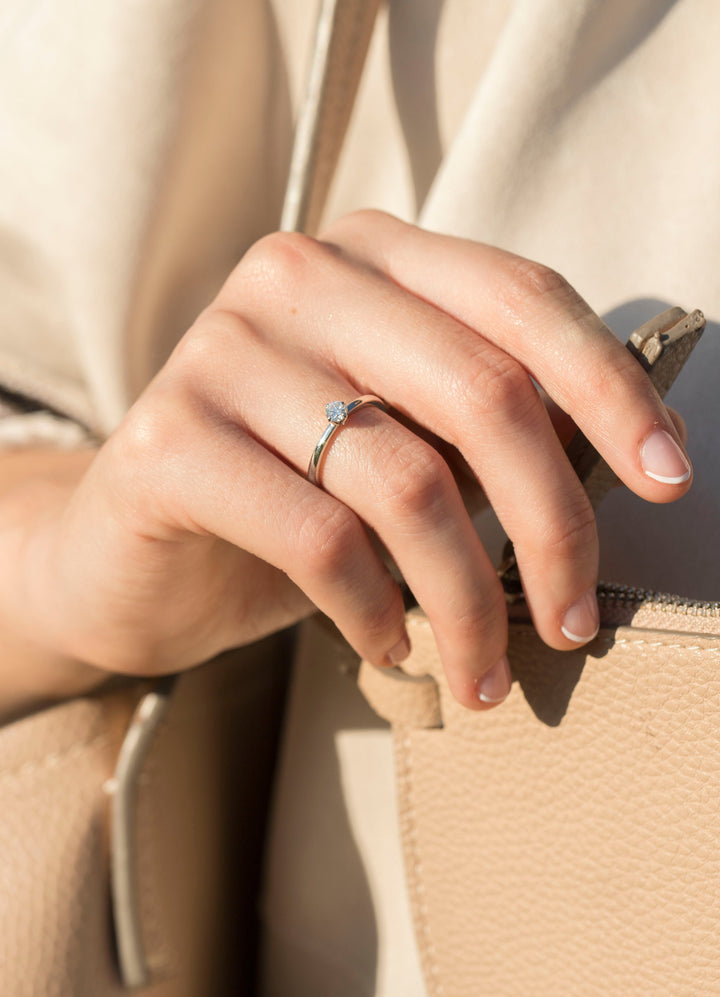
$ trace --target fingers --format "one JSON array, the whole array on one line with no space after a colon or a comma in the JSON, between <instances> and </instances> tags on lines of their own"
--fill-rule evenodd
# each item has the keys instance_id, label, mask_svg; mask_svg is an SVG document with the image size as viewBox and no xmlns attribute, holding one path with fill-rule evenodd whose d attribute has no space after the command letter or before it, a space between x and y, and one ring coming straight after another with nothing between
<instances>
[{"instance_id":1,"label":"fingers","mask_svg":"<svg viewBox=\"0 0 720 997\"><path fill-rule=\"evenodd\" d=\"M235 395L236 418L259 440L301 472L325 422L307 439L307 426L325 401L371 393L383 395L405 420L457 448L479 480L515 546L531 613L542 637L554 647L568 648L593 637L599 616L593 594L598 556L594 517L531 378L538 381L571 423L579 426L625 482L640 495L654 501L670 501L688 487L691 472L675 426L644 373L574 291L554 272L491 248L421 232L383 215L346 220L330 232L331 246L298 235L276 235L256 245L220 293L215 308L248 317L253 333L243 338L242 361L254 374ZM470 532L446 465L410 430L407 438L380 413L360 412L354 419L353 450L346 452L351 430L338 434L322 483L337 501L373 527L393 553L433 623L453 691L464 703L486 686L506 687L504 610L485 556ZM251 389L271 385L278 396L293 400L290 414L278 422L264 414ZM311 408L295 401L312 398Z\"/></svg>"},{"instance_id":2,"label":"fingers","mask_svg":"<svg viewBox=\"0 0 720 997\"><path fill-rule=\"evenodd\" d=\"M682 415L675 410L667 406L667 411L675 427L678 436L684 447L687 442L687 428Z\"/></svg>"},{"instance_id":3,"label":"fingers","mask_svg":"<svg viewBox=\"0 0 720 997\"><path fill-rule=\"evenodd\" d=\"M466 511L451 472L437 451L387 414L373 407L356 411L333 437L321 469L320 522L324 522L331 499L335 517L348 514L349 508L381 538L428 617L436 635L452 692L463 704L476 709L505 698L509 690L509 673L504 659L507 636L504 596L496 573L479 540ZM350 402L358 392L349 382L309 361L290 363L275 344L257 340L243 350L243 363L251 366L254 376L245 383L242 398L230 403L229 417L303 475L316 442L327 425L323 404L334 399ZM382 604L387 597L387 584L378 587L376 573L366 566L352 575L353 584L363 588L362 604L375 605L377 618L386 619ZM227 406L238 371L232 363L217 370L209 396L219 408ZM368 640L360 637L364 623L351 627L333 605L333 618L357 648L367 655ZM312 598L327 611L329 601L323 587L337 588L332 572L313 581ZM355 534L341 538L337 549L349 558L357 542L366 549L367 537ZM374 661L379 662L378 647L387 659L397 633L391 628L385 641L376 641ZM354 600L351 587L343 586L342 610L345 617ZM274 382L279 392L269 405L267 385ZM499 663L500 673L485 680L486 673ZM231 334L232 318L222 317L226 333ZM236 317L234 323L240 336L245 322ZM334 569L346 568L340 560Z\"/></svg>"},{"instance_id":4,"label":"fingers","mask_svg":"<svg viewBox=\"0 0 720 997\"><path fill-rule=\"evenodd\" d=\"M590 639L597 626L597 613L585 595L596 583L598 555L594 517L586 496L564 454L540 398L526 371L505 353L468 328L370 268L356 266L306 240L286 242L283 238L277 288L287 336L296 351L303 347L328 357L327 363L357 385L360 392L377 392L410 418L458 448L472 468L516 548L531 611L543 640L559 648L575 646L578 635ZM322 301L321 314L301 308L306 299ZM481 650L483 670L495 663ZM272 264L264 261L261 270L265 282ZM263 321L260 310L256 312L258 325Z\"/></svg>"},{"instance_id":5,"label":"fingers","mask_svg":"<svg viewBox=\"0 0 720 997\"><path fill-rule=\"evenodd\" d=\"M382 540L429 620L441 651L447 677L452 693L465 705L477 709L484 673L504 656L507 638L504 596L495 571L470 522L451 472L437 452L380 411L363 410L352 417L352 421L340 432L323 468L322 487L355 510ZM501 694L492 693L501 699L507 695L509 684Z\"/></svg>"},{"instance_id":6,"label":"fingers","mask_svg":"<svg viewBox=\"0 0 720 997\"><path fill-rule=\"evenodd\" d=\"M621 478L637 495L654 502L673 501L690 486L691 466L670 417L645 373L599 318L561 276L547 267L485 245L428 233L381 213L346 218L330 236L342 245L352 232L354 248L360 239L362 257L410 291L425 298L513 356L537 380L560 407L569 414Z\"/></svg>"},{"instance_id":7,"label":"fingers","mask_svg":"<svg viewBox=\"0 0 720 997\"><path fill-rule=\"evenodd\" d=\"M404 605L399 588L373 548L363 524L352 510L305 480L235 423L208 406L206 396L203 407L186 404L181 409L190 415L183 420L183 443L162 466L162 484L146 483L153 495L162 494L164 521L178 531L216 536L284 571L318 608L332 618L356 650L375 664L389 664L409 650L404 621ZM152 446L152 436L167 437L158 408L147 418L136 416L124 432L135 436L141 449L168 450ZM171 423L177 428L178 402Z\"/></svg>"}]
</instances>

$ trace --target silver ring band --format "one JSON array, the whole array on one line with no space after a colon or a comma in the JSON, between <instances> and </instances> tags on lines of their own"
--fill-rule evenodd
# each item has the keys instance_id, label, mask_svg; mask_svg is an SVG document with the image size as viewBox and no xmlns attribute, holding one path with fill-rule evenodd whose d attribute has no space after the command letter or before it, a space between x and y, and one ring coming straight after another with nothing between
<instances>
[{"instance_id":1,"label":"silver ring band","mask_svg":"<svg viewBox=\"0 0 720 997\"><path fill-rule=\"evenodd\" d=\"M317 485L320 467L326 447L337 430L345 424L351 414L363 407L371 405L386 411L386 406L383 400L376 395L366 394L346 404L340 401L328 403L325 408L328 424L314 450L308 466L307 479Z\"/></svg>"}]
</instances>

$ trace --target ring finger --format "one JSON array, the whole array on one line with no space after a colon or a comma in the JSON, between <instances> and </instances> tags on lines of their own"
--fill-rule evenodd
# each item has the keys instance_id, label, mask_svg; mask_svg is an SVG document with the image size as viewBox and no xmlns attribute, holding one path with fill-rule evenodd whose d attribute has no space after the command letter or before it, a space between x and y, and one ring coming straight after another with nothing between
<instances>
[{"instance_id":1,"label":"ring finger","mask_svg":"<svg viewBox=\"0 0 720 997\"><path fill-rule=\"evenodd\" d=\"M345 426L333 436L318 475L322 489L355 512L374 531L391 554L433 627L451 690L463 705L476 708L503 700L509 690L509 669L505 658L507 631L504 597L494 569L472 525L448 465L433 448L387 414L372 406L353 412ZM251 363L255 376L247 380L234 417L254 436L304 475L314 447L328 424L322 406L335 399L351 402L360 392L342 376L305 359L283 357L281 348L257 339L249 354L245 344L242 363ZM274 398L284 400L268 406L266 384L274 384ZM229 386L220 386L220 395L227 398Z\"/></svg>"}]
</instances>

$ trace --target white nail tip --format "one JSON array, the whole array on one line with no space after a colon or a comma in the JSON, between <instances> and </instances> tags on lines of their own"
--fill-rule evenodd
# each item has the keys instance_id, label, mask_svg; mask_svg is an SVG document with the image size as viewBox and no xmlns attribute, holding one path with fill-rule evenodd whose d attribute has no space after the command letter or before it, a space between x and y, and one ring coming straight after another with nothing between
<instances>
[{"instance_id":1,"label":"white nail tip","mask_svg":"<svg viewBox=\"0 0 720 997\"><path fill-rule=\"evenodd\" d=\"M592 634L585 636L578 635L568 630L565 626L561 626L561 631L566 638L574 642L581 644L587 643L595 637L599 630L598 626Z\"/></svg>"},{"instance_id":2,"label":"white nail tip","mask_svg":"<svg viewBox=\"0 0 720 997\"><path fill-rule=\"evenodd\" d=\"M659 482L669 484L676 484L686 482L690 477L692 472L690 469L684 474L680 476L676 476L672 477L659 475L646 469L645 474L651 478Z\"/></svg>"},{"instance_id":3,"label":"white nail tip","mask_svg":"<svg viewBox=\"0 0 720 997\"><path fill-rule=\"evenodd\" d=\"M507 695L499 698L493 698L489 697L482 693L478 693L478 697L482 702L490 704L494 704L502 702L507 698Z\"/></svg>"}]
</instances>

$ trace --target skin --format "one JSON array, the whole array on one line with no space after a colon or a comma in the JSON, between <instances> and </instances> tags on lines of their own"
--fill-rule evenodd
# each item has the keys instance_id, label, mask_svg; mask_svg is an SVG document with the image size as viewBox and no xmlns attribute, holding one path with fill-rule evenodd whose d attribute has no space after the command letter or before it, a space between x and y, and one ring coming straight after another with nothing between
<instances>
[{"instance_id":1,"label":"skin","mask_svg":"<svg viewBox=\"0 0 720 997\"><path fill-rule=\"evenodd\" d=\"M389 551L432 624L451 690L471 710L491 707L477 696L482 687L502 690L507 623L503 596L495 571L476 536L445 455L458 450L513 540L535 626L548 645L561 650L578 646L561 632L565 613L597 582L598 544L594 515L562 448L569 418L579 426L629 488L648 502L672 502L691 485L655 481L643 471L640 450L651 433L662 428L683 448L680 432L641 368L560 274L492 247L421 231L380 212L360 212L338 221L317 240L298 234L271 234L251 248L110 438L97 452L7 454L0 468L0 564L14 568L0 573L0 636L4 647L0 699L6 713L93 688L113 673L152 675L188 668L231 646L251 641L320 609L332 618L358 652L380 666L406 654L402 595L368 534L368 525ZM379 394L392 410L363 409L335 436L322 469L320 489L305 481L308 459L325 425L323 405L334 398L348 401L364 393ZM553 403L547 409L531 378L540 383Z\"/></svg>"}]
</instances>

